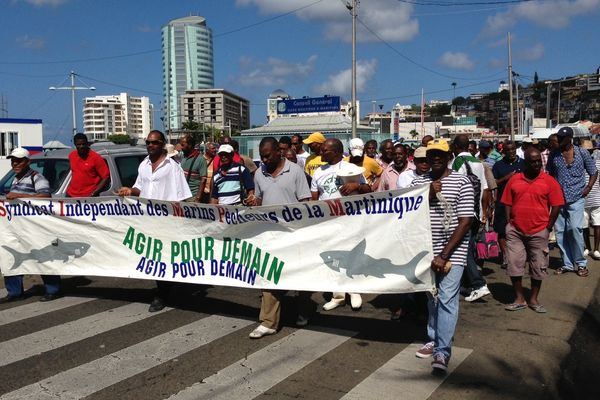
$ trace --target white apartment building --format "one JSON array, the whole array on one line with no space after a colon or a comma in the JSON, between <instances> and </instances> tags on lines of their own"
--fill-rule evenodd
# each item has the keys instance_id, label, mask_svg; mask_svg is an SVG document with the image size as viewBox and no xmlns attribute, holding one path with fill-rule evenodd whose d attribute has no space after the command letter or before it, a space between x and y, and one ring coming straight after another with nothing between
<instances>
[{"instance_id":1,"label":"white apartment building","mask_svg":"<svg viewBox=\"0 0 600 400\"><path fill-rule=\"evenodd\" d=\"M150 102L148 97L138 97L130 96L126 93L120 93L119 95L99 96L85 98L83 110L84 132L92 141L101 140L105 140L109 135L118 134L124 134L128 135L133 139L143 140L153 127L153 106Z\"/></svg>"}]
</instances>

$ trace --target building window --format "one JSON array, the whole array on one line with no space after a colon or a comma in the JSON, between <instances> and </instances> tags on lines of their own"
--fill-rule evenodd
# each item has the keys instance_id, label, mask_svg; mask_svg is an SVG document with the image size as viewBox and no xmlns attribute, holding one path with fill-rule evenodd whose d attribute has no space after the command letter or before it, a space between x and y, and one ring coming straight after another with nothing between
<instances>
[{"instance_id":1,"label":"building window","mask_svg":"<svg viewBox=\"0 0 600 400\"><path fill-rule=\"evenodd\" d=\"M18 132L0 132L0 156L6 157L11 153L13 149L19 147L18 136Z\"/></svg>"}]
</instances>

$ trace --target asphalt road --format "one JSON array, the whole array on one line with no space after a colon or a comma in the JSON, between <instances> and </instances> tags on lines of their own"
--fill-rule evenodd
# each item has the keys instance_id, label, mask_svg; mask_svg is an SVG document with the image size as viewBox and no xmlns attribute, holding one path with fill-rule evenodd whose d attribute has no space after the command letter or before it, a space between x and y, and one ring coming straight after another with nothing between
<instances>
[{"instance_id":1,"label":"asphalt road","mask_svg":"<svg viewBox=\"0 0 600 400\"><path fill-rule=\"evenodd\" d=\"M503 305L513 300L509 280L497 264L487 263L484 272L492 294L474 303L461 302L460 318L456 334L450 372L444 377L431 375L429 361L414 358L414 349L425 340L425 315L412 315L400 321L389 321L389 313L397 298L389 295L364 295L364 307L356 313L347 306L328 312L319 310L307 328L295 328L295 304L292 292L284 300L284 326L278 334L252 341L247 335L256 325L260 301L260 291L221 287L181 286L174 291L178 302L162 312L153 315L146 312L154 284L150 281L84 277L64 278L66 298L48 303L38 303L39 295L34 295L23 301L0 306L0 399L156 399L243 398L298 399L509 399L598 398L600 317L599 294L600 262L590 261L590 277L582 278L574 274L550 275L544 283L540 300L550 312L540 315L528 309L515 312L505 312ZM323 293L315 293L311 299L321 306L325 301ZM27 287L40 283L39 277L27 277ZM559 260L554 249L551 267L556 269Z\"/></svg>"}]
</instances>

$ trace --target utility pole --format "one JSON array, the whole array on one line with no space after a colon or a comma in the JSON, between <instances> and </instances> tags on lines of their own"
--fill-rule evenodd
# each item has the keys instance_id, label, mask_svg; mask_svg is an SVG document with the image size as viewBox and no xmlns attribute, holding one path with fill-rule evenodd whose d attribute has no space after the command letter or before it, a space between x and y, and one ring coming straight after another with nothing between
<instances>
[{"instance_id":1,"label":"utility pole","mask_svg":"<svg viewBox=\"0 0 600 400\"><path fill-rule=\"evenodd\" d=\"M521 111L519 103L519 85L518 80L515 80L516 96L516 103L517 123L517 133L518 135L522 135L521 124L522 119L521 118ZM519 76L519 74L514 72L512 72L513 77Z\"/></svg>"},{"instance_id":2,"label":"utility pole","mask_svg":"<svg viewBox=\"0 0 600 400\"><path fill-rule=\"evenodd\" d=\"M455 92L456 87L457 83L456 82L452 82L451 86L453 87L453 97L451 103L451 112L452 110L452 106L454 105L455 97L456 99ZM455 106L454 111L453 121L454 133L456 136L456 114L457 106Z\"/></svg>"},{"instance_id":3,"label":"utility pole","mask_svg":"<svg viewBox=\"0 0 600 400\"><path fill-rule=\"evenodd\" d=\"M352 134L352 138L357 138L357 125L356 120L357 116L356 93L356 20L358 12L357 8L358 4L358 0L352 0L352 3L346 3L347 10L350 10L352 17L352 81L351 95L352 97L351 103Z\"/></svg>"},{"instance_id":4,"label":"utility pole","mask_svg":"<svg viewBox=\"0 0 600 400\"><path fill-rule=\"evenodd\" d=\"M511 141L514 141L514 116L513 93L513 87L512 64L511 40L511 35L509 31L508 36L508 69L509 93L510 115L510 135Z\"/></svg>"},{"instance_id":5,"label":"utility pole","mask_svg":"<svg viewBox=\"0 0 600 400\"><path fill-rule=\"evenodd\" d=\"M547 86L546 103L546 128L550 129L552 127L551 124L550 112L551 94L551 87L552 81L549 80L544 82Z\"/></svg>"},{"instance_id":6,"label":"utility pole","mask_svg":"<svg viewBox=\"0 0 600 400\"><path fill-rule=\"evenodd\" d=\"M49 90L71 90L72 104L73 136L77 133L76 119L75 98L75 90L95 90L95 87L89 87L75 86L75 76L78 75L73 72L75 71L71 71L69 75L71 80L71 86L67 86L55 87L53 86L49 87Z\"/></svg>"}]
</instances>

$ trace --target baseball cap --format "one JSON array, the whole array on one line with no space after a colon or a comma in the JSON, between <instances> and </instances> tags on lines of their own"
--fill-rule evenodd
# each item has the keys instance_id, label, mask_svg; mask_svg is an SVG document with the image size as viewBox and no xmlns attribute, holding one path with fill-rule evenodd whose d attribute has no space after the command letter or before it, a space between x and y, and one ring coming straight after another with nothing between
<instances>
[{"instance_id":1,"label":"baseball cap","mask_svg":"<svg viewBox=\"0 0 600 400\"><path fill-rule=\"evenodd\" d=\"M413 154L414 158L425 158L426 156L427 147L421 146L420 147L416 148Z\"/></svg>"},{"instance_id":2,"label":"baseball cap","mask_svg":"<svg viewBox=\"0 0 600 400\"><path fill-rule=\"evenodd\" d=\"M570 127L563 127L557 131L557 136L562 137L573 137L574 135L573 129Z\"/></svg>"},{"instance_id":3,"label":"baseball cap","mask_svg":"<svg viewBox=\"0 0 600 400\"><path fill-rule=\"evenodd\" d=\"M314 132L311 134L305 139L303 141L304 144L319 143L324 143L326 139L325 139L324 135L320 132Z\"/></svg>"},{"instance_id":4,"label":"baseball cap","mask_svg":"<svg viewBox=\"0 0 600 400\"><path fill-rule=\"evenodd\" d=\"M7 158L9 159L14 158L25 158L29 159L30 155L29 151L24 148L20 147L14 149L13 150Z\"/></svg>"},{"instance_id":5,"label":"baseball cap","mask_svg":"<svg viewBox=\"0 0 600 400\"><path fill-rule=\"evenodd\" d=\"M490 142L487 140L481 140L479 143L479 148L482 148L487 149L492 147Z\"/></svg>"},{"instance_id":6,"label":"baseball cap","mask_svg":"<svg viewBox=\"0 0 600 400\"><path fill-rule=\"evenodd\" d=\"M359 157L363 155L364 151L364 142L359 138L354 138L350 140L350 142L349 146L351 155L355 157Z\"/></svg>"},{"instance_id":7,"label":"baseball cap","mask_svg":"<svg viewBox=\"0 0 600 400\"><path fill-rule=\"evenodd\" d=\"M219 146L218 153L234 153L234 150L232 146L228 144L224 144Z\"/></svg>"},{"instance_id":8,"label":"baseball cap","mask_svg":"<svg viewBox=\"0 0 600 400\"><path fill-rule=\"evenodd\" d=\"M436 150L444 152L449 152L450 150L449 146L448 141L447 141L443 139L435 139L428 142L427 145L426 149L427 151Z\"/></svg>"},{"instance_id":9,"label":"baseball cap","mask_svg":"<svg viewBox=\"0 0 600 400\"><path fill-rule=\"evenodd\" d=\"M533 143L533 141L531 137L526 137L521 141L524 143Z\"/></svg>"}]
</instances>

